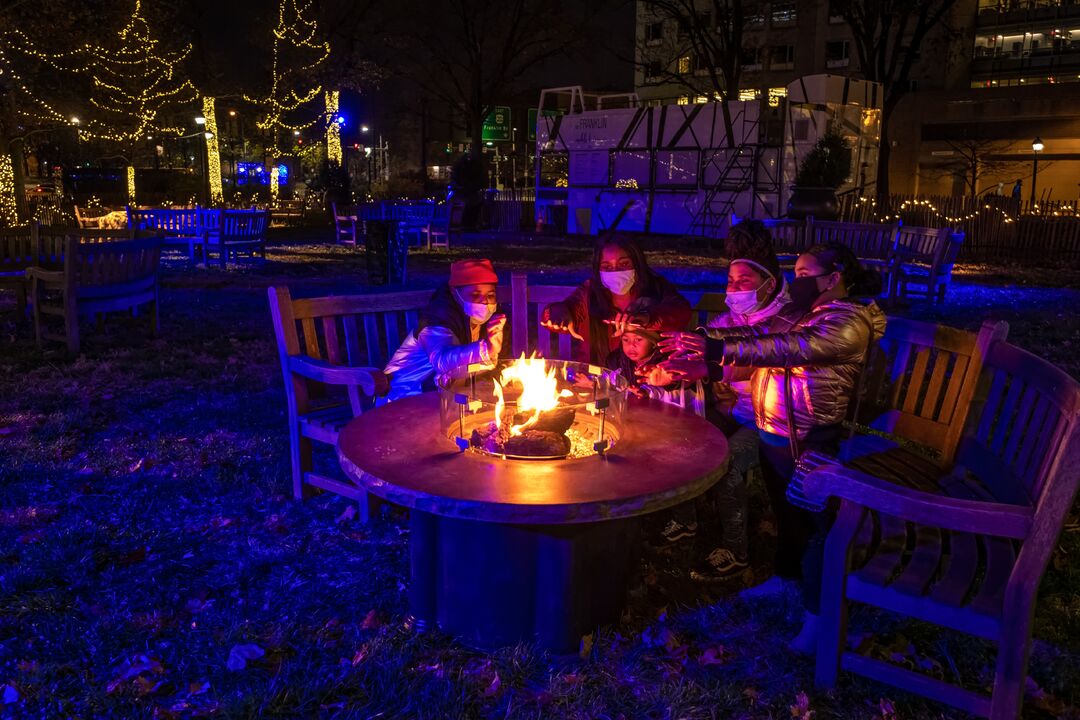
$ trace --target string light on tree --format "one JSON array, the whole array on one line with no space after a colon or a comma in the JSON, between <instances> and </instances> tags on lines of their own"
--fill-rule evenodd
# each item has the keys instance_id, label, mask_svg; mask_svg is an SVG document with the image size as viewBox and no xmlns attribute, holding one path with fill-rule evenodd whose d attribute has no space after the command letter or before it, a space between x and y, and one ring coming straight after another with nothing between
<instances>
[{"instance_id":1,"label":"string light on tree","mask_svg":"<svg viewBox=\"0 0 1080 720\"><path fill-rule=\"evenodd\" d=\"M312 104L324 93L321 85L310 86L310 79L330 55L330 43L320 41L314 7L312 0L278 0L278 22L272 33L272 60L269 92L263 97L244 96L246 100L260 106L264 114L256 123L258 128L268 133L270 137L267 152L270 162L270 194L272 202L277 199L278 158L285 156L298 156L307 149L301 144L285 148L281 137L309 129L319 121L321 114Z\"/></svg>"},{"instance_id":2,"label":"string light on tree","mask_svg":"<svg viewBox=\"0 0 1080 720\"><path fill-rule=\"evenodd\" d=\"M342 152L340 126L338 121L339 101L339 90L326 91L326 116L328 120L326 129L327 159L330 163L342 164Z\"/></svg>"},{"instance_id":3,"label":"string light on tree","mask_svg":"<svg viewBox=\"0 0 1080 720\"><path fill-rule=\"evenodd\" d=\"M220 205L224 202L221 172L220 155L218 137L218 129L216 121L215 101L213 97L203 97L203 116L205 120L205 134L206 142L209 201L211 205Z\"/></svg>"},{"instance_id":4,"label":"string light on tree","mask_svg":"<svg viewBox=\"0 0 1080 720\"><path fill-rule=\"evenodd\" d=\"M15 190L15 177L10 155L5 154L0 157L0 220L6 227L12 227L18 224Z\"/></svg>"}]
</instances>

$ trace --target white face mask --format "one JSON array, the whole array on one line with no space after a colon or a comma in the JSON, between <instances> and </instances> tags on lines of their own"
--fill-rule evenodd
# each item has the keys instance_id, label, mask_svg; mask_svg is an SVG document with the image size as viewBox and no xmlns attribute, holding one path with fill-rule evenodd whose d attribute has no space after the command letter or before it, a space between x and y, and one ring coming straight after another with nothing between
<instances>
[{"instance_id":1,"label":"white face mask","mask_svg":"<svg viewBox=\"0 0 1080 720\"><path fill-rule=\"evenodd\" d=\"M483 323L490 319L495 310L495 305L491 305L484 303L474 303L465 301L459 294L458 298L465 312L474 322Z\"/></svg>"},{"instance_id":2,"label":"white face mask","mask_svg":"<svg viewBox=\"0 0 1080 720\"><path fill-rule=\"evenodd\" d=\"M756 289L745 291L736 291L728 292L725 297L725 301L727 306L733 313L741 315L747 315L756 310L761 306L762 302L758 299L758 294L761 289L769 281L768 280Z\"/></svg>"},{"instance_id":3,"label":"white face mask","mask_svg":"<svg viewBox=\"0 0 1080 720\"><path fill-rule=\"evenodd\" d=\"M608 290L617 295L624 295L628 294L636 281L636 271L633 269L620 271L600 271L601 282Z\"/></svg>"}]
</instances>

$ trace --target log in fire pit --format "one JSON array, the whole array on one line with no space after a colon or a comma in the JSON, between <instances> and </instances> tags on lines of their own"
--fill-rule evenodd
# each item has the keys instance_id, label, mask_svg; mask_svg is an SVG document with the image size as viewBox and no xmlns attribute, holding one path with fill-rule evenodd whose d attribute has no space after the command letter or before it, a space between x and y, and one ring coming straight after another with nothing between
<instances>
[{"instance_id":1,"label":"log in fire pit","mask_svg":"<svg viewBox=\"0 0 1080 720\"><path fill-rule=\"evenodd\" d=\"M410 509L410 621L420 628L436 626L472 646L488 649L526 641L557 653L576 652L581 636L620 619L629 582L638 567L640 518L704 493L727 469L729 451L723 434L703 419L672 405L627 397L625 382L615 373L584 364L535 359L527 364L503 364L490 371L475 370L444 385L442 390L400 400L367 412L350 422L339 435L338 455L347 477L376 496Z\"/></svg>"}]
</instances>

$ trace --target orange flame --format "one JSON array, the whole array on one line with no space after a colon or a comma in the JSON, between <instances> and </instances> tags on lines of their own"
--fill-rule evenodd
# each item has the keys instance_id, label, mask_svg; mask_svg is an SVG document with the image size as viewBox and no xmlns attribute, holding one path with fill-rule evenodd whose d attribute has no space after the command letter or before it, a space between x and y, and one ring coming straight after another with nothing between
<instances>
[{"instance_id":1,"label":"orange flame","mask_svg":"<svg viewBox=\"0 0 1080 720\"><path fill-rule=\"evenodd\" d=\"M542 413L557 408L560 398L574 395L568 390L559 391L555 367L548 369L545 360L537 355L527 358L523 354L518 360L504 368L494 386L494 390L497 397L495 422L497 427L502 428L502 415L505 404L503 387L515 382L521 385L522 391L515 402L518 413L532 412L531 416L523 423L519 425L511 424L509 431L512 436L520 435L538 421Z\"/></svg>"}]
</instances>

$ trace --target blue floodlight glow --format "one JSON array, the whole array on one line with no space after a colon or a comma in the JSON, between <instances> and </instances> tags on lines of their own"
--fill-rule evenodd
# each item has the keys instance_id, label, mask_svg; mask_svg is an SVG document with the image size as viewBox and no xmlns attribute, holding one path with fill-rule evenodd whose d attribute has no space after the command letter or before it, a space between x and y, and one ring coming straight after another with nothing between
<instances>
[{"instance_id":1,"label":"blue floodlight glow","mask_svg":"<svg viewBox=\"0 0 1080 720\"><path fill-rule=\"evenodd\" d=\"M336 122L340 125L344 125L346 121L344 116L342 115L338 115L336 119Z\"/></svg>"},{"instance_id":2,"label":"blue floodlight glow","mask_svg":"<svg viewBox=\"0 0 1080 720\"><path fill-rule=\"evenodd\" d=\"M242 162L237 164L237 185L254 184L269 185L270 181L270 175L261 163L253 162ZM278 164L278 184L281 185L288 183L289 171L288 166L284 164Z\"/></svg>"}]
</instances>

